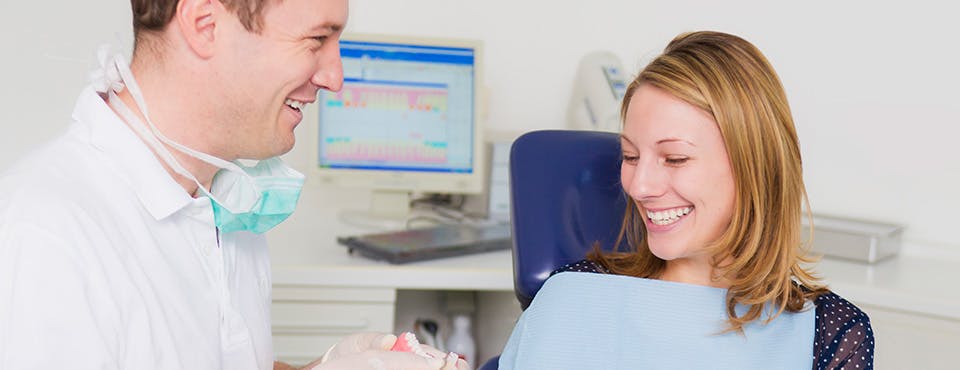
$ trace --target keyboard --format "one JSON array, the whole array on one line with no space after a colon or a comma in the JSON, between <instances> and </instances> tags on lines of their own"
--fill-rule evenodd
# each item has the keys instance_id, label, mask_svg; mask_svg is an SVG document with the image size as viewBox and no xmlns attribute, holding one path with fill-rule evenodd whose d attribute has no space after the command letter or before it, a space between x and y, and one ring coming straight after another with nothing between
<instances>
[{"instance_id":1,"label":"keyboard","mask_svg":"<svg viewBox=\"0 0 960 370\"><path fill-rule=\"evenodd\" d=\"M464 255L512 248L511 228L510 224L481 225L483 226L455 224L363 235L342 237L337 239L340 244L346 246L351 253L357 252L369 258L388 261L395 264Z\"/></svg>"}]
</instances>

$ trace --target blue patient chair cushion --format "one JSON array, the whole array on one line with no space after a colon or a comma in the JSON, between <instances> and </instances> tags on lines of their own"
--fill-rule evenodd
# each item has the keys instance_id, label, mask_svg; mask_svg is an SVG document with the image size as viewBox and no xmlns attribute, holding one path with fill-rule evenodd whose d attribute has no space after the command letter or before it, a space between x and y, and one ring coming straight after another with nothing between
<instances>
[{"instance_id":1,"label":"blue patient chair cushion","mask_svg":"<svg viewBox=\"0 0 960 370\"><path fill-rule=\"evenodd\" d=\"M597 242L605 249L613 248L627 202L619 180L621 151L618 134L605 132L562 130L544 130L526 133L514 141L511 149L510 176L514 253L515 290L522 308L526 308L551 272L565 264L583 259L593 244Z\"/></svg>"},{"instance_id":2,"label":"blue patient chair cushion","mask_svg":"<svg viewBox=\"0 0 960 370\"><path fill-rule=\"evenodd\" d=\"M770 323L752 322L744 327L744 335L734 332L720 333L726 328L725 289L616 275L570 272L564 272L551 277L541 288L530 306L523 313L500 358L499 369L769 369L808 369L812 368L815 313L813 308L797 313L783 313ZM737 307L742 314L747 307Z\"/></svg>"}]
</instances>

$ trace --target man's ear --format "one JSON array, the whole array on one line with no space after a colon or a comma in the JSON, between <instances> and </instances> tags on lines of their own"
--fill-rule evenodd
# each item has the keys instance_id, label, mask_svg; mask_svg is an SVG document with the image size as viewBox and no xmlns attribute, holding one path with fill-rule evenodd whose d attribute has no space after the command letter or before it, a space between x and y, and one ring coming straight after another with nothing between
<instances>
[{"instance_id":1,"label":"man's ear","mask_svg":"<svg viewBox=\"0 0 960 370\"><path fill-rule=\"evenodd\" d=\"M214 51L214 45L216 38L216 16L218 12L224 10L223 5L217 0L180 0L177 6L177 10L173 22L176 22L181 30L183 36L186 43L194 52L198 57L206 59L212 56Z\"/></svg>"}]
</instances>

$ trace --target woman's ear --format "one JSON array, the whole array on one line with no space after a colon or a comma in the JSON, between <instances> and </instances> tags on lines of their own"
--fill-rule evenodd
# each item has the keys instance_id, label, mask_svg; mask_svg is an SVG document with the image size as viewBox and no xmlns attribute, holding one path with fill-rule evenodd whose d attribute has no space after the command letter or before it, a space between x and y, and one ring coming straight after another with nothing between
<instances>
[{"instance_id":1,"label":"woman's ear","mask_svg":"<svg viewBox=\"0 0 960 370\"><path fill-rule=\"evenodd\" d=\"M207 59L213 55L218 15L227 10L219 0L180 0L177 6L177 10L171 23L176 23L180 29L186 43L199 58Z\"/></svg>"}]
</instances>

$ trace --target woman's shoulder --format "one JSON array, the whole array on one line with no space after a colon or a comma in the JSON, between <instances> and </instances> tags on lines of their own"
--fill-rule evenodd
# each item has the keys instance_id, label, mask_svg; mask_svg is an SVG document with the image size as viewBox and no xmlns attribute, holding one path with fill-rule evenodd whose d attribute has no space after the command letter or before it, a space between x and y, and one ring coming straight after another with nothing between
<instances>
[{"instance_id":1,"label":"woman's shoulder","mask_svg":"<svg viewBox=\"0 0 960 370\"><path fill-rule=\"evenodd\" d=\"M874 337L871 326L869 316L857 306L833 292L829 291L818 296L814 301L816 308L816 320L814 353L818 368L825 369L840 368L849 365L859 365L860 369L872 369L874 350Z\"/></svg>"},{"instance_id":2,"label":"woman's shoulder","mask_svg":"<svg viewBox=\"0 0 960 370\"><path fill-rule=\"evenodd\" d=\"M552 276L562 272L575 272L598 273L609 273L604 267L597 263L586 259L566 264L555 270L549 275Z\"/></svg>"},{"instance_id":3,"label":"woman's shoulder","mask_svg":"<svg viewBox=\"0 0 960 370\"><path fill-rule=\"evenodd\" d=\"M834 322L843 321L858 322L862 320L869 324L869 316L857 306L831 291L827 292L816 297L814 301L816 308L817 317L822 318L835 319Z\"/></svg>"}]
</instances>

